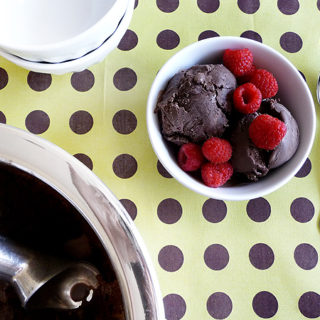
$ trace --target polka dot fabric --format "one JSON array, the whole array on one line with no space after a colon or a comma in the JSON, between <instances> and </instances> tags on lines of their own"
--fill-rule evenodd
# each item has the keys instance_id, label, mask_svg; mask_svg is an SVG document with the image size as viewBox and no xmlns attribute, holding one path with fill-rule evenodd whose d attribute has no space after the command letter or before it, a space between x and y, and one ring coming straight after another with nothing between
<instances>
[{"instance_id":1,"label":"polka dot fabric","mask_svg":"<svg viewBox=\"0 0 320 320\"><path fill-rule=\"evenodd\" d=\"M289 59L298 69L314 94L320 66L319 27L320 2L316 0L271 0L219 0L140 0L135 2L134 16L128 30L116 49L102 62L83 71L59 76L31 72L21 69L0 57L0 122L18 127L50 140L66 150L100 177L115 194L126 209L141 233L150 252L160 283L167 320L254 319L313 319L320 316L320 274L319 200L320 180L318 134L311 154L293 179L278 191L262 198L239 202L228 202L205 198L185 188L172 178L155 156L148 139L145 120L146 101L152 81L165 61L182 48L193 42L208 38L229 35L248 38L270 45Z\"/></svg>"}]
</instances>

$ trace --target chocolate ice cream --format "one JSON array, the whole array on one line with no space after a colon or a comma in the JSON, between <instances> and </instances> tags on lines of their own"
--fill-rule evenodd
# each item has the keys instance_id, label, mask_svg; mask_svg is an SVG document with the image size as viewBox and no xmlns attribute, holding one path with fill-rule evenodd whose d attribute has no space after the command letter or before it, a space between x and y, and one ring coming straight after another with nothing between
<instances>
[{"instance_id":1,"label":"chocolate ice cream","mask_svg":"<svg viewBox=\"0 0 320 320\"><path fill-rule=\"evenodd\" d=\"M295 120L292 116L290 112L281 104L277 101L273 99L266 99L262 104L260 108L262 112L266 112L282 121L286 124L287 130L286 134L280 143L273 151L270 155L268 165L270 169L276 168L280 166L289 160L293 156L297 149L299 144L299 129L297 124Z\"/></svg>"},{"instance_id":2,"label":"chocolate ice cream","mask_svg":"<svg viewBox=\"0 0 320 320\"><path fill-rule=\"evenodd\" d=\"M231 163L233 167L235 173L241 174L243 176L252 181L256 181L267 174L269 170L267 164L267 153L265 150L257 148L253 143L249 137L248 129L251 123L259 114L257 112L247 115L243 115L239 120L232 131L230 140L232 147L233 152L232 154Z\"/></svg>"},{"instance_id":3,"label":"chocolate ice cream","mask_svg":"<svg viewBox=\"0 0 320 320\"><path fill-rule=\"evenodd\" d=\"M181 145L188 142L201 143L213 136L221 137L225 132L229 125L229 118L232 108L232 95L237 84L236 79L232 73L221 64L209 64L207 65L197 65L176 74L169 82L166 88L160 97L155 112L158 113L163 135L165 139L177 145Z\"/></svg>"},{"instance_id":4,"label":"chocolate ice cream","mask_svg":"<svg viewBox=\"0 0 320 320\"><path fill-rule=\"evenodd\" d=\"M290 159L294 154L297 149L299 142L299 130L296 122L289 111L284 106L274 99L264 99L259 110L259 111L252 114L242 116L236 123L232 132L230 140L233 148L233 153L231 162L235 172L247 178L248 180L255 181L264 176L272 169L279 167ZM249 137L248 130L251 123L258 115L264 113L266 113L286 123L287 131L285 136L277 147L271 151L260 149L255 146Z\"/></svg>"}]
</instances>

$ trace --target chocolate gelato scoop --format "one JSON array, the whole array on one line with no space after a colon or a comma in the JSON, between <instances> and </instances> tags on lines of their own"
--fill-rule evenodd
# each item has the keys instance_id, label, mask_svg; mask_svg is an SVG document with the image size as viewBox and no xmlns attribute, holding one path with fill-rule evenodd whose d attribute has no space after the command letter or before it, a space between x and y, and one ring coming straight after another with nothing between
<instances>
[{"instance_id":1,"label":"chocolate gelato scoop","mask_svg":"<svg viewBox=\"0 0 320 320\"><path fill-rule=\"evenodd\" d=\"M280 103L273 99L268 99L262 102L261 111L268 113L273 116L276 117L285 123L287 128L287 132L285 136L277 147L273 151L270 155L269 162L269 169L277 168L289 160L295 153L298 147L299 143L299 129L295 119L294 119L289 111Z\"/></svg>"},{"instance_id":2,"label":"chocolate gelato scoop","mask_svg":"<svg viewBox=\"0 0 320 320\"><path fill-rule=\"evenodd\" d=\"M160 97L155 110L158 114L164 138L177 145L181 145L188 142L201 143L210 137L215 136L221 137L229 125L229 118L232 108L232 94L237 84L236 79L232 73L221 64L210 64L206 65L197 65L176 74L169 82L166 88Z\"/></svg>"},{"instance_id":3,"label":"chocolate gelato scoop","mask_svg":"<svg viewBox=\"0 0 320 320\"><path fill-rule=\"evenodd\" d=\"M248 129L251 123L259 114L258 112L248 115L244 115L240 118L232 131L230 141L232 145L233 152L232 154L231 163L235 172L246 178L251 181L256 181L260 178L266 175L269 171L267 164L267 153L265 150L257 148L253 143L249 137Z\"/></svg>"},{"instance_id":4,"label":"chocolate gelato scoop","mask_svg":"<svg viewBox=\"0 0 320 320\"><path fill-rule=\"evenodd\" d=\"M299 143L299 131L297 123L290 113L284 106L274 99L264 99L258 112L242 116L237 122L231 134L231 143L233 147L233 155L231 161L234 171L246 177L248 180L255 181L264 176L272 169L279 167L290 159L296 151ZM267 151L256 147L249 137L248 129L253 119L262 113L266 113L281 120L286 124L287 131L285 136L277 147L271 151Z\"/></svg>"}]
</instances>

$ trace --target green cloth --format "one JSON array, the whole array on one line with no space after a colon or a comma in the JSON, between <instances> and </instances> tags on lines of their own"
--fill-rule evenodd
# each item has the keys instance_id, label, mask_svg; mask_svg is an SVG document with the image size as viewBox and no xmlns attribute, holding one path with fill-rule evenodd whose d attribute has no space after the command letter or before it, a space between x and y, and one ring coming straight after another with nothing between
<instances>
[{"instance_id":1,"label":"green cloth","mask_svg":"<svg viewBox=\"0 0 320 320\"><path fill-rule=\"evenodd\" d=\"M227 202L210 200L189 190L171 178L164 177L158 170L159 165L148 138L145 119L146 101L151 84L161 66L176 52L196 40L203 31L210 30L221 36L230 35L234 36L249 35L276 49L293 63L304 75L314 98L317 79L320 69L319 53L320 13L315 0L286 1L266 0L248 1L222 0L218 1L190 0L163 1L139 0L129 28L132 32L124 42L101 62L83 73L52 76L47 88L41 90L41 83L48 81L19 67L1 58L0 66L8 74L8 84L0 90L0 108L8 124L32 131L53 142L74 155L83 154L91 159L94 171L126 206L131 213L136 214L135 223L143 237L152 257L165 301L168 320L176 319L195 320L224 319L255 319L271 317L275 319L307 319L299 309L298 303L301 296L301 307L305 315L320 316L320 301L318 296L309 294L315 304L309 308L306 292L320 293L320 270L317 261L320 250L319 223L319 142L317 133L312 152L300 174L279 190L261 199L239 202ZM178 7L172 12L162 12L156 4L174 7L178 3ZM240 8L241 4L255 13L244 13ZM48 123L45 114L49 117L49 126L45 131L41 125ZM250 260L248 252L261 269L255 267ZM163 46L173 46L173 49L162 49L156 40ZM272 295L255 295L266 290ZM281 3L284 11L291 14L284 14L278 7ZM79 82L83 84L84 89L76 89ZM134 34L139 40L134 47ZM38 109L45 113L30 113ZM226 295L213 295L217 291ZM174 32L160 33L166 29ZM317 114L319 106L315 99ZM256 244L263 244L250 250Z\"/></svg>"}]
</instances>

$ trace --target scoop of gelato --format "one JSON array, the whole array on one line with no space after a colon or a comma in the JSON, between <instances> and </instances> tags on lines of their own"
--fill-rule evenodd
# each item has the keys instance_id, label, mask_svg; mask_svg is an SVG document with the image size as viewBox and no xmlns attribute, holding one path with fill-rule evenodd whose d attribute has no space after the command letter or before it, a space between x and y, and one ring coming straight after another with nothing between
<instances>
[{"instance_id":1,"label":"scoop of gelato","mask_svg":"<svg viewBox=\"0 0 320 320\"><path fill-rule=\"evenodd\" d=\"M253 143L249 137L248 130L251 122L260 114L256 112L251 114L241 116L235 125L230 138L230 143L231 141L233 151L231 161L234 171L252 181L256 181L260 178L266 175L269 171L267 164L267 153L265 150L257 148Z\"/></svg>"},{"instance_id":2,"label":"scoop of gelato","mask_svg":"<svg viewBox=\"0 0 320 320\"><path fill-rule=\"evenodd\" d=\"M293 156L297 149L299 144L299 129L296 121L288 110L281 104L277 101L273 99L265 99L260 108L262 112L266 112L282 121L286 124L287 130L286 134L278 146L271 152L268 165L270 170L276 168L280 166L289 160Z\"/></svg>"},{"instance_id":3,"label":"scoop of gelato","mask_svg":"<svg viewBox=\"0 0 320 320\"><path fill-rule=\"evenodd\" d=\"M233 148L233 153L231 161L234 171L249 179L247 180L255 181L264 176L272 169L279 167L290 159L296 151L299 143L299 130L296 122L287 108L274 99L264 99L258 112L241 116L240 119L235 121L236 122L231 134L230 140ZM278 146L273 150L269 151L258 148L255 146L249 137L248 129L251 123L258 115L264 113L266 113L277 118L285 123L287 128L286 134Z\"/></svg>"},{"instance_id":4,"label":"scoop of gelato","mask_svg":"<svg viewBox=\"0 0 320 320\"><path fill-rule=\"evenodd\" d=\"M177 145L181 145L188 142L201 143L213 136L221 137L225 132L229 125L229 116L232 110L232 94L235 89L237 84L235 76L225 67L221 64L209 64L205 65L197 65L176 74L169 82L165 90L159 98L155 112L158 113L163 135L165 139Z\"/></svg>"}]
</instances>

